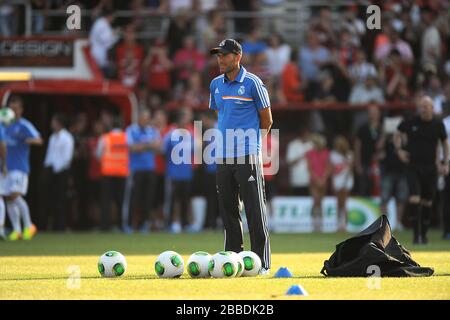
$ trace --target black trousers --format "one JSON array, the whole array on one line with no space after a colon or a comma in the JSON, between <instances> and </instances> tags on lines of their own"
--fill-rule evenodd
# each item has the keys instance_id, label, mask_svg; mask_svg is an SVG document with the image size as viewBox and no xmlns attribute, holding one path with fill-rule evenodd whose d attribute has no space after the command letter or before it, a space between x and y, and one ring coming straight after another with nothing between
<instances>
[{"instance_id":1,"label":"black trousers","mask_svg":"<svg viewBox=\"0 0 450 320\"><path fill-rule=\"evenodd\" d=\"M264 187L264 178L262 172L262 164L259 157L251 155L245 157L243 165L238 162L242 159L234 158L234 164L227 164L225 158L223 164L218 164L217 168L216 179L219 202L219 206L225 230L225 250L230 251L239 252L243 250L244 246L242 224L242 219L240 213L240 199L244 204L250 237L251 249L261 258L262 266L268 270L271 264L270 257L270 246L268 220L266 209L266 203Z\"/></svg>"},{"instance_id":2,"label":"black trousers","mask_svg":"<svg viewBox=\"0 0 450 320\"><path fill-rule=\"evenodd\" d=\"M133 172L129 178L132 181L127 181L127 189L125 192L123 223L129 225L131 222L131 217L133 217L138 207L141 212L139 224L141 226L146 222L151 222L151 211L153 207L153 203L155 191L156 176L154 172L149 170L150 171L139 171Z\"/></svg>"},{"instance_id":3,"label":"black trousers","mask_svg":"<svg viewBox=\"0 0 450 320\"><path fill-rule=\"evenodd\" d=\"M104 231L109 231L111 227L111 223L112 203L115 203L118 212L119 222L119 226L123 225L122 224L122 210L126 179L125 177L103 176L101 182L101 229Z\"/></svg>"},{"instance_id":4,"label":"black trousers","mask_svg":"<svg viewBox=\"0 0 450 320\"><path fill-rule=\"evenodd\" d=\"M216 173L214 172L212 173L206 172L204 176L205 181L204 182L205 189L204 193L206 198L207 205L205 221L203 227L206 228L216 229L217 225L217 219L219 215L219 209L217 193L216 182Z\"/></svg>"},{"instance_id":5,"label":"black trousers","mask_svg":"<svg viewBox=\"0 0 450 320\"><path fill-rule=\"evenodd\" d=\"M443 229L444 235L450 233L450 176L449 174L446 178L445 183L444 196L443 217Z\"/></svg>"},{"instance_id":6,"label":"black trousers","mask_svg":"<svg viewBox=\"0 0 450 320\"><path fill-rule=\"evenodd\" d=\"M437 169L435 165L426 165L408 164L406 171L406 175L408 186L409 196L419 196L422 201L433 201L437 188L437 181L438 177L437 173ZM423 237L425 237L431 221L431 206L422 206L418 211L414 210L411 210L411 203L409 206L411 213L411 218L415 239L419 234Z\"/></svg>"},{"instance_id":7,"label":"black trousers","mask_svg":"<svg viewBox=\"0 0 450 320\"><path fill-rule=\"evenodd\" d=\"M406 172L406 176L408 185L409 195L412 196L420 196L421 199L427 201L431 201L434 199L437 188L437 181L438 177L437 173L437 169L435 165L420 165L408 164Z\"/></svg>"},{"instance_id":8,"label":"black trousers","mask_svg":"<svg viewBox=\"0 0 450 320\"><path fill-rule=\"evenodd\" d=\"M308 196L310 195L309 188L307 187L291 187L291 194L295 196Z\"/></svg>"},{"instance_id":9,"label":"black trousers","mask_svg":"<svg viewBox=\"0 0 450 320\"><path fill-rule=\"evenodd\" d=\"M164 206L164 204L165 198L164 200L165 192L165 187L166 179L164 175L165 174L156 174L155 183L155 190L153 202L153 208L156 209Z\"/></svg>"},{"instance_id":10,"label":"black trousers","mask_svg":"<svg viewBox=\"0 0 450 320\"><path fill-rule=\"evenodd\" d=\"M77 221L79 229L85 229L89 228L90 220L88 208L88 201L89 197L88 188L85 187L88 183L88 174L87 176L88 168L88 161L81 159L74 159L71 166L71 176L73 180L75 191L74 197L77 203Z\"/></svg>"},{"instance_id":11,"label":"black trousers","mask_svg":"<svg viewBox=\"0 0 450 320\"><path fill-rule=\"evenodd\" d=\"M358 195L366 197L371 197L374 184L373 186L373 181L371 177L371 170L370 165L363 165L363 171L361 175L357 175L357 191Z\"/></svg>"},{"instance_id":12,"label":"black trousers","mask_svg":"<svg viewBox=\"0 0 450 320\"><path fill-rule=\"evenodd\" d=\"M67 197L68 185L69 171L67 170L58 173L52 172L54 171L47 167L47 175L48 209L49 214L51 218L51 229L54 231L65 231L67 224Z\"/></svg>"},{"instance_id":13,"label":"black trousers","mask_svg":"<svg viewBox=\"0 0 450 320\"><path fill-rule=\"evenodd\" d=\"M168 183L168 212L168 226L170 227L173 221L174 209L176 201L179 203L179 209L182 228L188 226L189 222L188 216L190 204L191 194L191 181L187 180L173 180L169 179L167 183Z\"/></svg>"}]
</instances>

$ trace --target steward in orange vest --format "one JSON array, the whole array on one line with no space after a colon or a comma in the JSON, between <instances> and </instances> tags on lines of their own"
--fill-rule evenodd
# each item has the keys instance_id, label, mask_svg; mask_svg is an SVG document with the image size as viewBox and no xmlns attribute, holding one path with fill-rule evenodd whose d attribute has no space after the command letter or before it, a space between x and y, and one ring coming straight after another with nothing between
<instances>
[{"instance_id":1,"label":"steward in orange vest","mask_svg":"<svg viewBox=\"0 0 450 320\"><path fill-rule=\"evenodd\" d=\"M102 176L110 176L127 177L129 173L129 163L128 165L129 158L128 151L128 147L126 139L126 133L119 129L115 129L106 134L102 135L101 139L102 149L100 160L101 172L100 170Z\"/></svg>"},{"instance_id":2,"label":"steward in orange vest","mask_svg":"<svg viewBox=\"0 0 450 320\"><path fill-rule=\"evenodd\" d=\"M122 228L123 203L127 178L129 174L128 149L126 134L122 129L114 129L100 137L97 149L97 156L100 160L101 186L101 229L104 231L111 231L112 209L112 203L116 204L117 219L114 219L116 223L116 227Z\"/></svg>"}]
</instances>

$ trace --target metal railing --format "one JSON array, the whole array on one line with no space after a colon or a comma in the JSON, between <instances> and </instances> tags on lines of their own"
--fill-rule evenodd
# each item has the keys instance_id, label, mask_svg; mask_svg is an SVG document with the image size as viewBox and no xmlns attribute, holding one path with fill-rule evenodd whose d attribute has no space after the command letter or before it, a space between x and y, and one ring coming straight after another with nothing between
<instances>
[{"instance_id":1,"label":"metal railing","mask_svg":"<svg viewBox=\"0 0 450 320\"><path fill-rule=\"evenodd\" d=\"M269 22L278 21L284 27L280 31L288 42L297 45L303 41L303 36L308 27L311 16L312 9L315 7L327 6L334 10L343 7L356 4L361 5L367 5L370 3L366 0L356 1L344 1L300 0L296 1L290 0L285 1L285 9L283 13L275 12L259 11L247 12L231 11L223 12L226 26L226 33L228 37L244 38L245 34L240 34L235 26L238 19L256 19L264 24ZM148 27L136 33L136 37L141 40L151 40L158 37L165 37L169 27L172 16L167 14L148 9L136 11L124 11L120 10L115 12L116 18L140 18L144 20L157 19L156 28L152 28ZM33 16L38 15L44 15L50 18L63 18L68 16L65 10L33 10L29 1L21 0L11 0L6 2L17 5L23 5L25 8L25 35L28 36L33 34L32 26ZM94 15L97 11L93 10L81 9L82 23L82 30L76 32L83 37L88 34L89 30L83 29L83 20L95 18ZM62 30L45 30L40 34L47 35L60 35ZM189 12L188 14L193 18L199 18L206 19L206 13L200 13ZM263 37L270 35L270 30L262 28ZM339 24L339 17L335 13L332 18Z\"/></svg>"}]
</instances>

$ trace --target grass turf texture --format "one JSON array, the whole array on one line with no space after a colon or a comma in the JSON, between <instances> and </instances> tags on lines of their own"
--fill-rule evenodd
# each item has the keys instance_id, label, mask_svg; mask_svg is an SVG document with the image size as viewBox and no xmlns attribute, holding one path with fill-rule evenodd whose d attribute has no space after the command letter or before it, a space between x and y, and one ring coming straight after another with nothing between
<instances>
[{"instance_id":1,"label":"grass turf texture","mask_svg":"<svg viewBox=\"0 0 450 320\"><path fill-rule=\"evenodd\" d=\"M154 269L154 262L158 254L166 250L174 250L181 254L186 262L189 256L195 251L202 250L213 254L223 248L223 235L219 233L187 234L177 235L158 233L149 235L101 234L97 233L65 234L40 233L32 241L0 242L0 299L232 299L236 300L255 299L434 299L450 299L450 241L441 240L439 232L430 232L430 244L426 246L415 246L411 244L411 232L395 233L397 239L412 252L412 256L420 265L434 267L435 275L427 278L381 278L381 289L368 289L368 278L325 278L319 273L324 262L333 252L335 244L349 237L349 234L275 234L271 235L272 255L272 276L280 266L288 267L295 277L288 279L277 279L264 277L225 279L191 279L186 270L180 279L157 279ZM123 277L111 279L102 278L97 269L98 256L109 250L117 250L126 256L128 267ZM310 295L306 297L284 295L290 285L301 284ZM69 266L78 266L80 271L80 289L67 288L78 283L71 279L70 275L76 276L76 270Z\"/></svg>"}]
</instances>

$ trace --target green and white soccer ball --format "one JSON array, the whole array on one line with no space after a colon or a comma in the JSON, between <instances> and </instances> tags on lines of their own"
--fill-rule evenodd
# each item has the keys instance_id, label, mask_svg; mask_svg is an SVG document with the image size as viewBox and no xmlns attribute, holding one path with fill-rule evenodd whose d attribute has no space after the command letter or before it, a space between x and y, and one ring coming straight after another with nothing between
<instances>
[{"instance_id":1,"label":"green and white soccer ball","mask_svg":"<svg viewBox=\"0 0 450 320\"><path fill-rule=\"evenodd\" d=\"M160 254L157 258L155 262L155 271L159 278L178 278L183 274L184 270L184 261L182 257L178 253L174 251L165 251Z\"/></svg>"},{"instance_id":2,"label":"green and white soccer ball","mask_svg":"<svg viewBox=\"0 0 450 320\"><path fill-rule=\"evenodd\" d=\"M233 257L231 253L224 251L222 251L217 253L212 256L211 261L209 265L209 273L212 277L217 278L231 278L236 276L238 269L237 261Z\"/></svg>"},{"instance_id":3,"label":"green and white soccer ball","mask_svg":"<svg viewBox=\"0 0 450 320\"><path fill-rule=\"evenodd\" d=\"M208 270L211 259L212 258L210 254L206 252L202 251L197 251L190 256L187 262L187 270L189 274L192 278L206 278L210 277L209 271Z\"/></svg>"},{"instance_id":4,"label":"green and white soccer ball","mask_svg":"<svg viewBox=\"0 0 450 320\"><path fill-rule=\"evenodd\" d=\"M262 265L261 260L257 254L251 251L243 251L238 254L242 257L244 265L244 269L242 275L242 276L247 277L252 276L256 276L258 275Z\"/></svg>"},{"instance_id":5,"label":"green and white soccer ball","mask_svg":"<svg viewBox=\"0 0 450 320\"><path fill-rule=\"evenodd\" d=\"M10 108L1 108L0 111L0 122L2 125L7 126L11 124L14 120L15 119L15 115L14 111Z\"/></svg>"},{"instance_id":6,"label":"green and white soccer ball","mask_svg":"<svg viewBox=\"0 0 450 320\"><path fill-rule=\"evenodd\" d=\"M124 274L127 268L127 263L125 258L120 252L114 251L108 251L101 256L100 257L98 263L98 270L100 274L104 277L116 277L120 276Z\"/></svg>"},{"instance_id":7,"label":"green and white soccer ball","mask_svg":"<svg viewBox=\"0 0 450 320\"><path fill-rule=\"evenodd\" d=\"M244 264L243 260L241 256L235 252L231 251L226 251L229 252L232 256L232 258L236 261L238 268L236 275L236 277L240 277L242 274L244 270Z\"/></svg>"}]
</instances>

